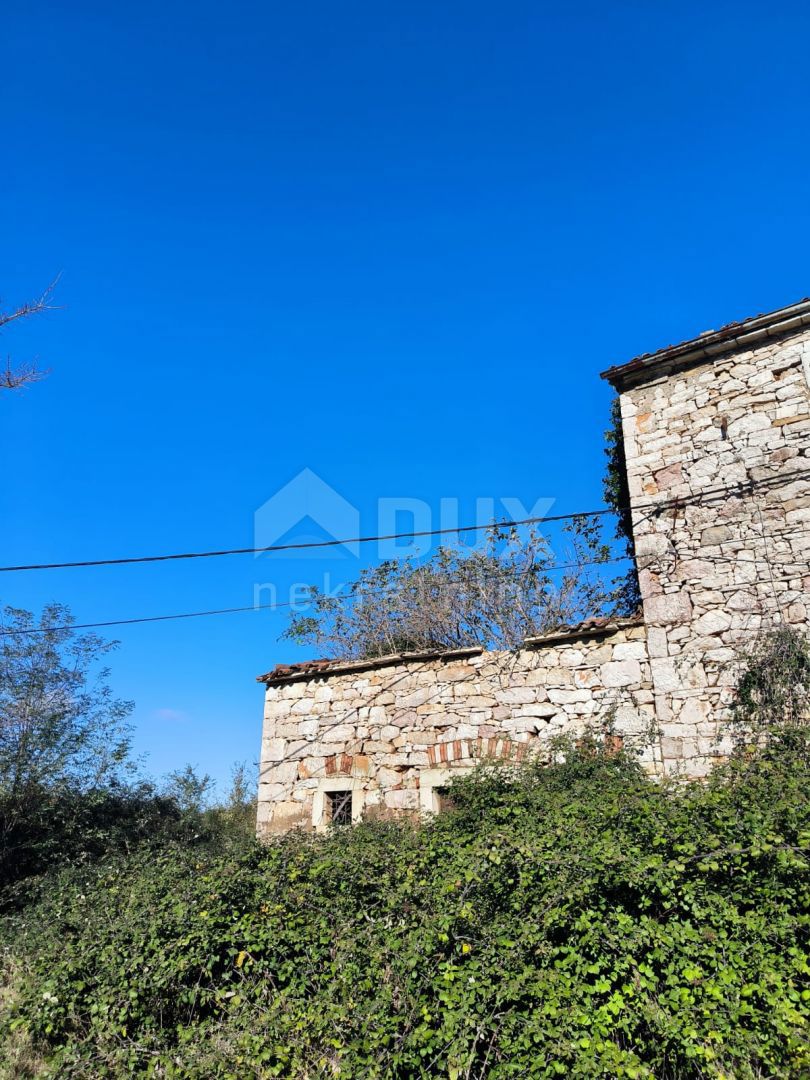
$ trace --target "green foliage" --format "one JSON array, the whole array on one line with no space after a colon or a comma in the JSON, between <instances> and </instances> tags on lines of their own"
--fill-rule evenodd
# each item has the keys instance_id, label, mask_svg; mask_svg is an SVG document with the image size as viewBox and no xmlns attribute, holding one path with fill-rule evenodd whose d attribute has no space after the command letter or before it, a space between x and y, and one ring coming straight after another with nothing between
<instances>
[{"instance_id":1,"label":"green foliage","mask_svg":"<svg viewBox=\"0 0 810 1080\"><path fill-rule=\"evenodd\" d=\"M810 965L810 763L775 746L751 761L738 760L704 784L671 786L647 780L625 755L609 756L593 746L549 767L493 768L453 784L453 810L429 823L376 823L319 837L291 836L233 854L172 845L64 873L37 905L7 925L6 938L15 991L6 1015L14 1038L25 1040L48 1061L45 1075L64 1077L390 1077L726 1078L793 1077L810 1074Z\"/></svg>"},{"instance_id":2,"label":"green foliage","mask_svg":"<svg viewBox=\"0 0 810 1080\"><path fill-rule=\"evenodd\" d=\"M620 400L618 396L611 402L610 425L605 432L605 454L607 459L603 483L603 492L606 504L615 511L617 518L616 536L625 542L625 552L633 561L630 570L617 584L617 611L623 614L632 614L642 604L635 558L635 551L624 445Z\"/></svg>"},{"instance_id":3,"label":"green foliage","mask_svg":"<svg viewBox=\"0 0 810 1080\"><path fill-rule=\"evenodd\" d=\"M27 611L5 607L0 645L0 903L7 901L8 887L40 872L54 860L69 859L81 851L96 852L102 834L112 833L113 849L129 830L139 836L145 813L153 826L167 809L159 804L148 805L143 788L127 791L124 781L130 771L128 718L133 704L114 698L103 662L116 643L107 643L93 634L77 635L71 628L73 617L64 605L47 604L38 621ZM117 835L111 819L121 818Z\"/></svg>"},{"instance_id":4,"label":"green foliage","mask_svg":"<svg viewBox=\"0 0 810 1080\"><path fill-rule=\"evenodd\" d=\"M239 801L234 801L233 790L225 801L201 807L180 802L170 794L159 792L152 783L141 782L80 791L72 789L41 789L37 815L23 821L15 815L6 823L6 803L0 798L0 827L6 840L0 865L0 911L24 908L53 885L52 874L60 869L92 866L94 862L131 853L143 847L153 851L173 842L193 849L228 850L254 842L256 809L255 794L245 791Z\"/></svg>"},{"instance_id":5,"label":"green foliage","mask_svg":"<svg viewBox=\"0 0 810 1080\"><path fill-rule=\"evenodd\" d=\"M242 761L232 765L230 786L222 803L214 807L213 812L220 824L220 829L237 837L254 839L256 826L258 774L257 767Z\"/></svg>"},{"instance_id":6,"label":"green foliage","mask_svg":"<svg viewBox=\"0 0 810 1080\"><path fill-rule=\"evenodd\" d=\"M741 745L751 742L760 745L776 742L802 748L805 744L804 730L810 721L810 643L804 633L786 624L781 624L775 628L758 635L740 657L742 668L737 683L733 712L734 725Z\"/></svg>"},{"instance_id":7,"label":"green foliage","mask_svg":"<svg viewBox=\"0 0 810 1080\"><path fill-rule=\"evenodd\" d=\"M211 797L215 783L209 773L200 776L192 765L188 764L182 769L173 771L168 776L164 786L164 794L176 803L183 813L190 814L199 814L203 812Z\"/></svg>"},{"instance_id":8,"label":"green foliage","mask_svg":"<svg viewBox=\"0 0 810 1080\"><path fill-rule=\"evenodd\" d=\"M37 792L43 785L90 789L120 776L129 758L129 728L127 720L134 704L115 699L108 684L109 669L98 666L117 643L105 641L93 634L77 635L71 628L74 618L65 606L51 603L44 608L38 622L28 611L6 607L3 612L3 634L0 638L0 793L15 799L27 810L31 792Z\"/></svg>"},{"instance_id":9,"label":"green foliage","mask_svg":"<svg viewBox=\"0 0 810 1080\"><path fill-rule=\"evenodd\" d=\"M179 842L195 845L242 841L253 834L255 821L255 785L244 766L238 766L226 805L211 805L209 777L198 777L190 767L171 776L161 794L151 783L134 779L135 767L130 755L128 718L133 704L114 698L103 661L115 646L94 635L77 635L72 628L73 618L65 606L53 604L45 606L39 620L23 610L5 608L0 646L0 909L23 907L48 886L47 874L55 867L82 866L100 858L128 853L141 846Z\"/></svg>"},{"instance_id":10,"label":"green foliage","mask_svg":"<svg viewBox=\"0 0 810 1080\"><path fill-rule=\"evenodd\" d=\"M554 553L547 539L534 529L492 528L482 548L440 548L428 561L392 560L363 570L347 595L335 597L310 589L311 608L308 614L293 613L285 637L335 657L372 657L410 650L452 649L473 646L496 649L520 648L526 636L541 634L608 609L614 595L600 568L610 557L610 547L603 542L599 520L587 516L572 520L563 530L567 547L562 556Z\"/></svg>"},{"instance_id":11,"label":"green foliage","mask_svg":"<svg viewBox=\"0 0 810 1080\"><path fill-rule=\"evenodd\" d=\"M143 844L185 835L181 812L172 800L158 796L149 784L127 786L114 784L107 787L83 791L62 787L40 789L36 814L23 818L16 813L16 807L0 797L0 831L3 837L2 856L0 860L0 909L25 905L47 885L43 875L53 868L83 863L115 853L126 853Z\"/></svg>"}]
</instances>

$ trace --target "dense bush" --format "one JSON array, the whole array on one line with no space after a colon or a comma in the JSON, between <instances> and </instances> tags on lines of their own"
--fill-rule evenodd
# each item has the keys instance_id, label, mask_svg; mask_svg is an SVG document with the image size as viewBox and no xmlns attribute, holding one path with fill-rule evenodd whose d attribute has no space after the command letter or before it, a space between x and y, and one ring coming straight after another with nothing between
<instances>
[{"instance_id":1,"label":"dense bush","mask_svg":"<svg viewBox=\"0 0 810 1080\"><path fill-rule=\"evenodd\" d=\"M583 750L561 765L479 776L454 785L454 809L430 823L369 824L317 838L290 837L236 854L199 853L173 845L63 874L40 903L6 925L12 1041L41 1056L43 1074L64 1077L476 1077L792 1077L810 1074L808 933L810 929L810 767L806 755L771 752L718 773L705 785L670 787L646 780L628 759Z\"/></svg>"},{"instance_id":2,"label":"dense bush","mask_svg":"<svg viewBox=\"0 0 810 1080\"><path fill-rule=\"evenodd\" d=\"M218 849L234 840L244 844L255 828L255 800L206 808L185 805L169 792L160 793L150 782L131 784L113 784L89 790L41 788L35 812L23 817L17 811L17 807L0 792L0 912L23 907L45 888L52 888L51 874L54 870L86 866L101 859L130 854L143 846L153 849L173 842L192 847L211 846Z\"/></svg>"},{"instance_id":3,"label":"dense bush","mask_svg":"<svg viewBox=\"0 0 810 1080\"><path fill-rule=\"evenodd\" d=\"M141 788L108 788L86 792L42 789L36 814L23 818L0 795L0 834L3 840L0 850L0 909L25 903L30 888L36 888L47 870L117 852L128 852L140 843L160 835L171 835L179 825L180 812L171 800L159 798L145 786Z\"/></svg>"}]
</instances>

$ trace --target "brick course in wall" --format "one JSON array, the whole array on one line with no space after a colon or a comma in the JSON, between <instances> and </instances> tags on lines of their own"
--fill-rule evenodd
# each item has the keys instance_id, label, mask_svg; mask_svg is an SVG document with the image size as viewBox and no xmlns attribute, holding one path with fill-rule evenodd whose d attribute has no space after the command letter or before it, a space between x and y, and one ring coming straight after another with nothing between
<instances>
[{"instance_id":1,"label":"brick course in wall","mask_svg":"<svg viewBox=\"0 0 810 1080\"><path fill-rule=\"evenodd\" d=\"M319 824L317 796L351 780L359 813L430 809L430 796L453 772L489 758L517 760L531 750L544 750L556 733L582 734L590 721L610 715L617 735L638 738L649 729L653 716L652 682L643 626L636 620L627 620L575 631L554 640L538 639L516 653L465 650L439 655L401 655L363 662L266 676L266 696L259 793L259 832L269 832ZM655 745L645 749L651 763L656 755Z\"/></svg>"}]
</instances>

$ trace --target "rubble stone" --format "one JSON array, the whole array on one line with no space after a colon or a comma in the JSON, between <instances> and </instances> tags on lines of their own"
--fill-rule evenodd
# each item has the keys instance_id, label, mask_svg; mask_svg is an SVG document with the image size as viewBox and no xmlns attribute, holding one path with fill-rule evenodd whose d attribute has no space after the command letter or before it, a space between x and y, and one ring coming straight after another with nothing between
<instances>
[{"instance_id":1,"label":"rubble stone","mask_svg":"<svg viewBox=\"0 0 810 1080\"><path fill-rule=\"evenodd\" d=\"M415 812L433 804L430 789L484 759L550 755L549 740L564 731L580 737L589 725L610 725L627 746L638 740L647 769L700 777L729 752L728 724L739 651L759 629L785 617L794 626L807 627L810 584L810 455L805 454L810 427L810 328L802 326L689 365L617 373L635 544L644 620L616 622L529 645L515 653L462 651L420 659L401 657L292 674L266 684L257 827L261 835L312 825L317 800L344 784L381 813Z\"/></svg>"}]
</instances>

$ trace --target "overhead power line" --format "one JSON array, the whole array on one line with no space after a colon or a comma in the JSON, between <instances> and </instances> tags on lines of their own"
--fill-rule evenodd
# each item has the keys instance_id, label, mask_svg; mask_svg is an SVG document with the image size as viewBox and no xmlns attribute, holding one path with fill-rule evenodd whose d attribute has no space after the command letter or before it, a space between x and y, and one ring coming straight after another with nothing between
<instances>
[{"instance_id":1,"label":"overhead power line","mask_svg":"<svg viewBox=\"0 0 810 1080\"><path fill-rule=\"evenodd\" d=\"M484 524L349 538L243 548L106 559L23 565L1 566L0 572L44 570L159 562L252 554L257 555L275 552L342 546L399 539L407 539L499 529L506 529L533 524L546 523L613 514L612 509L602 509L561 515L529 518Z\"/></svg>"},{"instance_id":2,"label":"overhead power line","mask_svg":"<svg viewBox=\"0 0 810 1080\"><path fill-rule=\"evenodd\" d=\"M8 630L0 628L0 636L19 636L40 633L48 633L69 630L82 630L147 623L152 623L261 610L272 610L279 608L292 606L292 601L277 604L255 605L170 614L165 615L119 619L85 623L71 623L50 626Z\"/></svg>"},{"instance_id":3,"label":"overhead power line","mask_svg":"<svg viewBox=\"0 0 810 1080\"><path fill-rule=\"evenodd\" d=\"M100 559L0 566L0 572L36 571L150 563L244 555L258 555L276 552L326 548L401 539L411 539L517 527L613 515L619 510L650 511L638 520L637 524L669 508L682 506L690 502L732 497L734 493L759 488L766 488L789 482L799 476L807 476L807 470L796 470L791 473L706 490L695 495L656 501L637 502L630 507L602 508L571 513L473 525L336 539L264 546Z\"/></svg>"},{"instance_id":4,"label":"overhead power line","mask_svg":"<svg viewBox=\"0 0 810 1080\"><path fill-rule=\"evenodd\" d=\"M93 629L147 623L161 622L254 611L284 609L312 604L316 597L308 599L187 612L155 616L139 617L83 623L71 623L50 626L8 630L0 628L0 636L13 636L74 630ZM447 578L424 583L429 588L440 586L463 586L481 578L492 579L524 576L524 571L501 571L492 573L483 573L462 578ZM585 560L537 567L539 573L593 566L604 566L630 560L631 556L617 556L609 559ZM356 583L352 583L348 591L329 598L336 601L345 602L351 599L390 595L397 593L397 588L383 589L368 589L358 588Z\"/></svg>"},{"instance_id":5,"label":"overhead power line","mask_svg":"<svg viewBox=\"0 0 810 1080\"><path fill-rule=\"evenodd\" d=\"M153 616L138 617L10 630L0 628L0 636L12 636L73 630L93 629L181 620L229 614L303 607L315 601L308 599L212 609ZM738 552L731 552L726 555L711 555L698 551L681 554L677 562L694 561L713 563L733 562L760 566L773 556L765 554L751 558ZM525 572L504 570L458 578L435 579L426 584L431 588L442 586L461 586L482 578L489 579L520 577ZM540 573L596 566L606 566L633 560L630 555L622 555L607 559L585 560L554 564L538 568ZM396 594L397 589L363 589L354 581L345 592L330 598L343 603L349 600ZM659 567L676 553L671 552L657 558L645 557L637 560L640 569ZM772 564L777 571L787 569L793 572L797 561L791 552L777 552L776 555L789 557L789 561ZM786 533L772 533L770 538L809 536L808 532L800 532L791 529ZM730 583L728 588L740 589L740 583Z\"/></svg>"}]
</instances>

